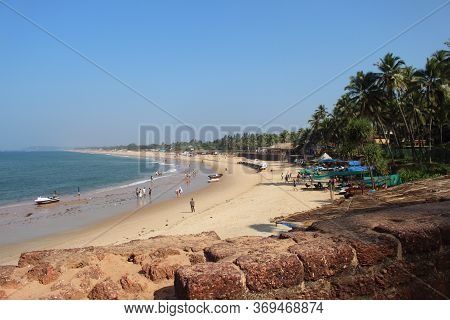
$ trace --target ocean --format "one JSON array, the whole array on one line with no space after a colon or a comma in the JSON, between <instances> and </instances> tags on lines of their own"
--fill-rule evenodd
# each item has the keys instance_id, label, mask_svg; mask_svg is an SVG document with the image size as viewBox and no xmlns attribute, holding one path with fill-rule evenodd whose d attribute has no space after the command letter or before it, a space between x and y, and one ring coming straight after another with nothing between
<instances>
[{"instance_id":1,"label":"ocean","mask_svg":"<svg viewBox=\"0 0 450 320\"><path fill-rule=\"evenodd\" d=\"M58 151L50 152L0 152L0 245L15 243L32 239L79 229L119 215L131 212L154 203L175 197L175 190L182 186L186 193L193 192L208 185L207 175L213 173L212 169L200 163L184 163L180 161L167 162L163 160L145 159L145 173L140 169L143 162L137 158L131 157ZM34 200L39 196L51 195L55 190L62 197L59 203L44 205L35 205ZM152 195L141 198L136 197L136 187L152 189ZM186 180L185 173L197 172L192 179ZM162 174L155 176L156 170ZM78 197L78 186L81 193ZM155 178L150 181L151 174Z\"/></svg>"},{"instance_id":2,"label":"ocean","mask_svg":"<svg viewBox=\"0 0 450 320\"><path fill-rule=\"evenodd\" d=\"M61 151L51 151L47 152L0 152L0 206L23 201L32 201L39 196L51 195L56 190L58 194L65 195L77 194L78 187L82 193L96 189L117 186L136 181L147 179L157 171L167 172L173 169L172 165L152 161L147 164L145 173L140 173L139 159L135 158Z\"/></svg>"}]
</instances>

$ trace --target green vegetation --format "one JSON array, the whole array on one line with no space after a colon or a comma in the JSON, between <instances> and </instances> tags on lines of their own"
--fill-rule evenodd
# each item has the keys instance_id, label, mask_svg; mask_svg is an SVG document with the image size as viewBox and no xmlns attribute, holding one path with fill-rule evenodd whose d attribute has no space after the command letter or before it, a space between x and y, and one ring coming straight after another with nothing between
<instances>
[{"instance_id":1,"label":"green vegetation","mask_svg":"<svg viewBox=\"0 0 450 320\"><path fill-rule=\"evenodd\" d=\"M213 141L201 141L177 142L170 144L143 146L131 145L114 147L132 150L145 149L160 149L176 151L195 150L216 150L228 152L244 151L253 152L257 149L267 147L277 143L291 142L296 148L295 154L305 155L306 148L313 149L317 155L325 151L336 158L347 159L357 157L363 158L367 165L375 167L377 174L386 174L389 168L401 160L406 165L410 162L413 166L402 168L400 172L404 181L441 174L446 171L439 167L422 165L426 163L439 162L450 162L450 120L449 116L450 106L450 52L446 50L438 50L426 59L423 69L417 69L406 64L404 60L392 53L388 53L374 64L374 71L359 71L351 77L343 95L339 98L330 113L324 105L319 105L308 122L309 126L295 131L285 131L277 133L256 133L246 132L242 134L227 135Z\"/></svg>"},{"instance_id":2,"label":"green vegetation","mask_svg":"<svg viewBox=\"0 0 450 320\"><path fill-rule=\"evenodd\" d=\"M406 166L400 169L398 172L403 182L413 181L422 179L435 177L448 174L449 172L449 167L442 164L436 164L434 165L424 165Z\"/></svg>"},{"instance_id":3,"label":"green vegetation","mask_svg":"<svg viewBox=\"0 0 450 320\"><path fill-rule=\"evenodd\" d=\"M450 72L450 54L448 50L439 50L426 60L425 69L417 69L408 65L399 57L391 53L387 54L375 64L377 70L373 72L358 71L355 76L352 76L344 94L340 97L331 113L325 112L323 106L318 107L311 120L311 128L316 141L323 145L331 145L338 146L337 150L346 150L347 147L341 145L348 143L348 139L341 139L348 134L348 124L352 119L362 117L368 119L372 124L376 136L391 160L394 160L394 150L407 148L411 150L412 159L414 163L432 162L432 145L448 143L450 136L449 115L450 105L450 90L449 86Z\"/></svg>"}]
</instances>

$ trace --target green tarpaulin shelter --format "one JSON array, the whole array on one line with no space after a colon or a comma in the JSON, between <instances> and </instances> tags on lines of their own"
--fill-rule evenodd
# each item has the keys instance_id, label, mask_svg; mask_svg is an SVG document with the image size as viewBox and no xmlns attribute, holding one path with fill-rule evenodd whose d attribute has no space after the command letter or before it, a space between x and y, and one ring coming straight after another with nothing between
<instances>
[{"instance_id":1,"label":"green tarpaulin shelter","mask_svg":"<svg viewBox=\"0 0 450 320\"><path fill-rule=\"evenodd\" d=\"M386 184L387 184L388 187L400 185L402 182L400 177L398 173L393 175L383 176L378 176L374 177L374 181L376 186L382 186ZM364 177L364 181L366 185L371 186L372 186L372 182L370 177Z\"/></svg>"}]
</instances>

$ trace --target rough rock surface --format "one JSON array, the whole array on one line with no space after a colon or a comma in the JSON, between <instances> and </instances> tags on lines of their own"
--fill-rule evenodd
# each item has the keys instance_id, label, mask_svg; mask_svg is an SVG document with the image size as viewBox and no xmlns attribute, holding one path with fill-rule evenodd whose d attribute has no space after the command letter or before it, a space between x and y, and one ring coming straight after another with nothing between
<instances>
[{"instance_id":1,"label":"rough rock surface","mask_svg":"<svg viewBox=\"0 0 450 320\"><path fill-rule=\"evenodd\" d=\"M193 266L186 266L177 270L175 277L175 291L178 298L185 299L195 299L199 300L212 299L242 299L245 291L245 279L244 274L240 271L238 267L231 263L225 262L220 263L209 263L197 264Z\"/></svg>"},{"instance_id":2,"label":"rough rock surface","mask_svg":"<svg viewBox=\"0 0 450 320\"><path fill-rule=\"evenodd\" d=\"M6 289L17 289L20 285L20 284L19 280L15 279L13 275L13 274L15 270L15 266L8 265L6 266L0 266L0 287Z\"/></svg>"},{"instance_id":3,"label":"rough rock surface","mask_svg":"<svg viewBox=\"0 0 450 320\"><path fill-rule=\"evenodd\" d=\"M87 297L92 300L117 300L119 297L119 293L118 295L119 288L117 284L110 279L107 279L97 284L96 284Z\"/></svg>"},{"instance_id":4,"label":"rough rock surface","mask_svg":"<svg viewBox=\"0 0 450 320\"><path fill-rule=\"evenodd\" d=\"M263 254L259 253L260 254L245 255L238 258L235 263L245 274L247 287L252 291L262 291L268 289L276 289L282 287L289 287L299 285L303 280L304 273L302 264L296 255L286 253L276 254L267 253Z\"/></svg>"},{"instance_id":5,"label":"rough rock surface","mask_svg":"<svg viewBox=\"0 0 450 320\"><path fill-rule=\"evenodd\" d=\"M313 241L309 241L299 244L294 245L289 248L289 252L296 254L303 263L305 271L305 280L316 280L324 277L331 276L350 267L355 258L352 248L348 243L342 242L335 242L327 238L319 238Z\"/></svg>"},{"instance_id":6,"label":"rough rock surface","mask_svg":"<svg viewBox=\"0 0 450 320\"><path fill-rule=\"evenodd\" d=\"M122 276L119 281L122 288L125 292L134 293L138 293L143 291L144 289L142 285L138 282L134 280L130 277L131 276L127 274L123 276Z\"/></svg>"},{"instance_id":7,"label":"rough rock surface","mask_svg":"<svg viewBox=\"0 0 450 320\"><path fill-rule=\"evenodd\" d=\"M56 280L59 276L59 271L56 270L51 264L47 263L42 263L35 266L27 272L27 276L30 281L36 280L45 285L50 283Z\"/></svg>"}]
</instances>

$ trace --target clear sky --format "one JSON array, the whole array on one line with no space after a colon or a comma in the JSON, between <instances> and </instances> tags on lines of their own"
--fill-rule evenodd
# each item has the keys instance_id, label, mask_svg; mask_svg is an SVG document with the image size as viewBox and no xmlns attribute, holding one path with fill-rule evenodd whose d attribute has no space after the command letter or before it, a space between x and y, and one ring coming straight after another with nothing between
<instances>
[{"instance_id":1,"label":"clear sky","mask_svg":"<svg viewBox=\"0 0 450 320\"><path fill-rule=\"evenodd\" d=\"M137 141L139 124L178 124L175 120L93 66L3 5L7 3L139 91L185 123L195 125L261 125L390 39L446 1L440 0L388 1L263 1L90 1L84 0L64 1L0 0L0 149L13 149L31 146L83 146L124 144ZM286 128L304 126L315 107L322 103L331 108L343 91L349 77L357 71L374 69L373 64L386 52L393 52L415 67L422 67L427 56L444 47L443 43L450 39L450 4L428 19L352 68L273 122Z\"/></svg>"}]
</instances>

